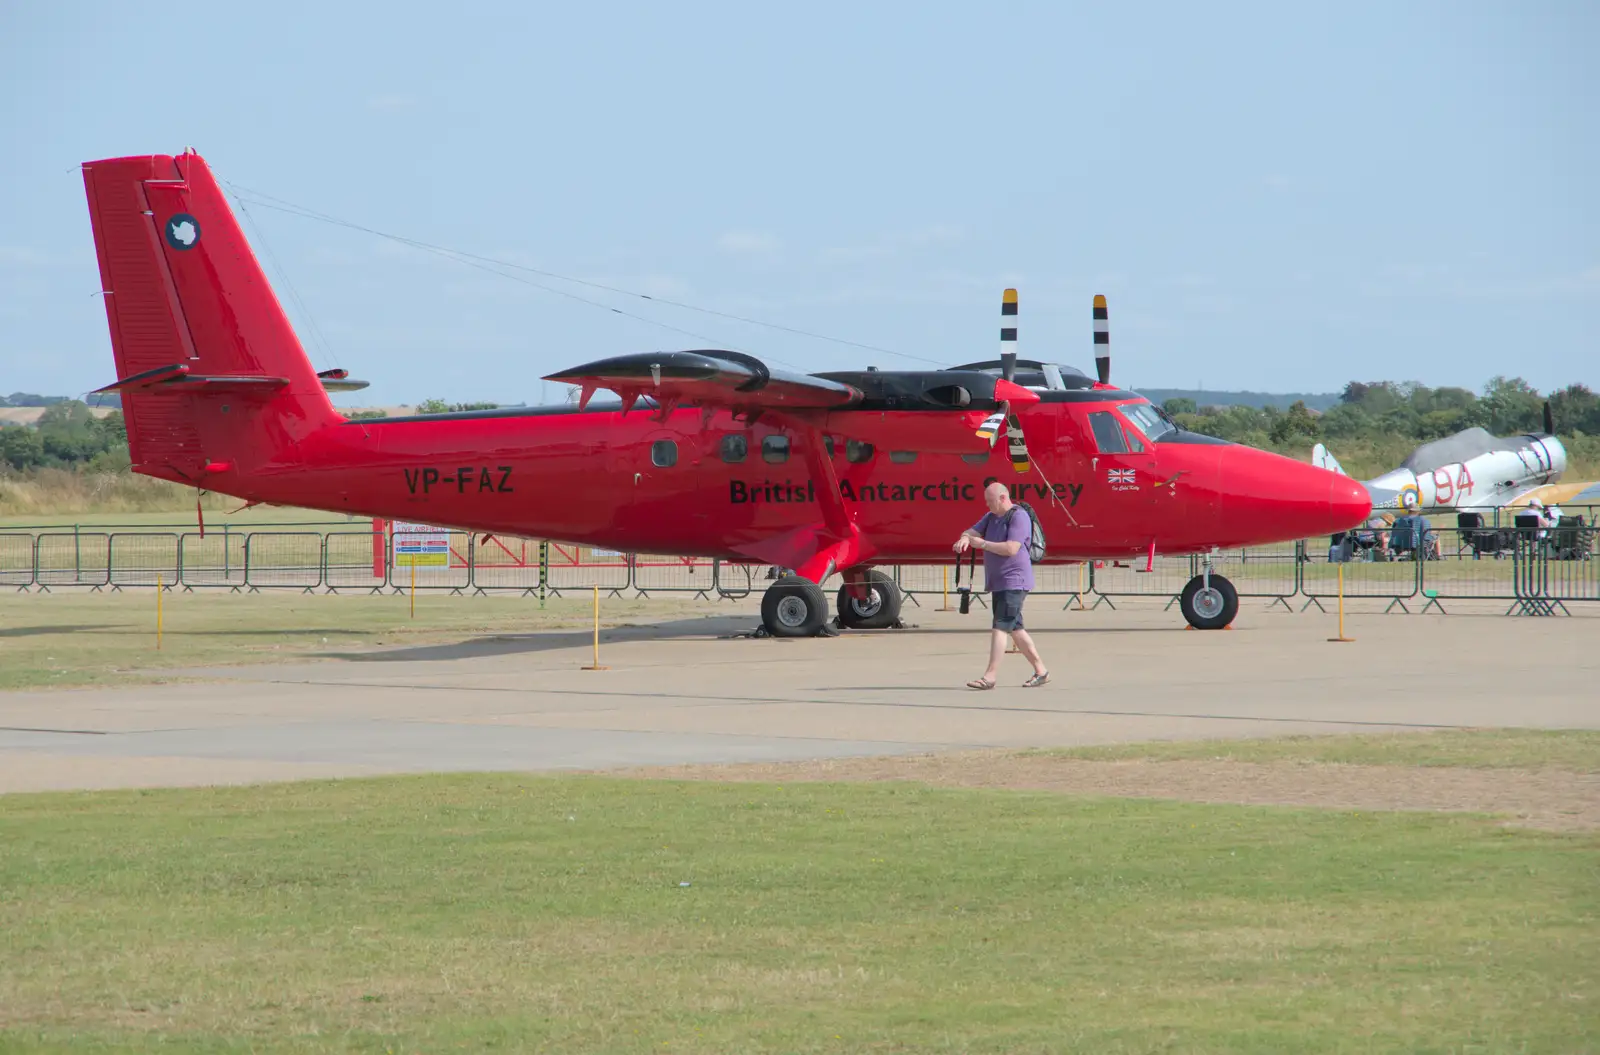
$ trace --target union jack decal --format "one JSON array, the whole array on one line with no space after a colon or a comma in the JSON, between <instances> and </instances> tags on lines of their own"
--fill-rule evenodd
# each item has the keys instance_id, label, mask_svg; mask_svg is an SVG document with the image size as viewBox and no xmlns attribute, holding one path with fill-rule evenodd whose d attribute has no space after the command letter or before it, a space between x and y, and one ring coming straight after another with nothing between
<instances>
[{"instance_id":1,"label":"union jack decal","mask_svg":"<svg viewBox=\"0 0 1600 1055\"><path fill-rule=\"evenodd\" d=\"M1131 469L1109 469L1107 476L1108 482L1114 484L1131 484L1135 483L1135 470Z\"/></svg>"}]
</instances>

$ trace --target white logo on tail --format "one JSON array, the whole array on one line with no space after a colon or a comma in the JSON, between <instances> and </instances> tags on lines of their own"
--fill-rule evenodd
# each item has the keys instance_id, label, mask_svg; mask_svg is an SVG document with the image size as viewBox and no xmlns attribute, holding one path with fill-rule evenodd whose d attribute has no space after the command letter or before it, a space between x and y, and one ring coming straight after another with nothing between
<instances>
[{"instance_id":1,"label":"white logo on tail","mask_svg":"<svg viewBox=\"0 0 1600 1055\"><path fill-rule=\"evenodd\" d=\"M198 223L193 217L186 214L177 214L169 220L166 227L167 242L176 250L185 250L193 247L201 237Z\"/></svg>"}]
</instances>

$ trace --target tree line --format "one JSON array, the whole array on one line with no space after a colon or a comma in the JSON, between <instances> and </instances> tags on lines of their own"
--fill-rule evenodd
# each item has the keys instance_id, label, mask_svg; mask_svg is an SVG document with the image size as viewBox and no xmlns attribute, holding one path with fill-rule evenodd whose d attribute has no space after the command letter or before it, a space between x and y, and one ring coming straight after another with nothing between
<instances>
[{"instance_id":1,"label":"tree line","mask_svg":"<svg viewBox=\"0 0 1600 1055\"><path fill-rule=\"evenodd\" d=\"M1456 387L1430 388L1415 382L1349 382L1335 405L1318 415L1299 400L1286 407L1198 406L1189 398L1168 399L1162 406L1183 428L1267 449L1308 447L1318 441L1412 442L1412 446L1477 426L1501 436L1543 430L1543 404L1549 400L1557 434L1582 438L1600 436L1600 396L1581 384L1572 384L1545 397L1521 378L1496 377L1486 385L1481 395Z\"/></svg>"},{"instance_id":2,"label":"tree line","mask_svg":"<svg viewBox=\"0 0 1600 1055\"><path fill-rule=\"evenodd\" d=\"M16 471L50 468L101 470L127 469L129 462L125 423L120 410L100 418L93 415L87 405L77 400L65 400L49 404L33 426L16 425L0 428L0 462Z\"/></svg>"}]
</instances>

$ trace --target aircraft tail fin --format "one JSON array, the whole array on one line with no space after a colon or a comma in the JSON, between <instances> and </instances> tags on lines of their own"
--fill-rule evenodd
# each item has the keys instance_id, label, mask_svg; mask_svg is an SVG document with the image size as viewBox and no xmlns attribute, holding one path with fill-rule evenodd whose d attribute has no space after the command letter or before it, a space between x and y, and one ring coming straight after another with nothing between
<instances>
[{"instance_id":1,"label":"aircraft tail fin","mask_svg":"<svg viewBox=\"0 0 1600 1055\"><path fill-rule=\"evenodd\" d=\"M1313 448L1311 461L1313 465L1342 475L1348 475L1338 461L1324 445L1319 442Z\"/></svg>"},{"instance_id":2,"label":"aircraft tail fin","mask_svg":"<svg viewBox=\"0 0 1600 1055\"><path fill-rule=\"evenodd\" d=\"M150 155L86 162L83 175L116 369L116 381L102 390L120 392L134 471L187 484L238 494L239 476L266 462L292 460L295 447L310 433L341 420L203 158L191 152L176 156Z\"/></svg>"}]
</instances>

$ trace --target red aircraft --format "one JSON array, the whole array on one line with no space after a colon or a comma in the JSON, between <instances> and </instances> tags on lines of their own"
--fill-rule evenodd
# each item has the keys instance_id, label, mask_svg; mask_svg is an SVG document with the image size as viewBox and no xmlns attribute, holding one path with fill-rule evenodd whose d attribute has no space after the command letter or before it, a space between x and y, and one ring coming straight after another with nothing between
<instances>
[{"instance_id":1,"label":"red aircraft","mask_svg":"<svg viewBox=\"0 0 1600 1055\"><path fill-rule=\"evenodd\" d=\"M839 625L859 629L894 625L902 599L891 578L874 565L948 563L955 538L982 515L983 479L994 475L1037 511L1048 542L1047 564L1213 551L1335 533L1358 525L1371 511L1367 490L1344 475L1185 430L1140 395L1112 388L1105 298L1094 304L1097 381L1068 366L1016 358L1016 291L1004 292L1001 358L947 369L790 374L743 353L715 350L655 352L612 357L549 376L582 388L579 404L349 421L333 408L327 392L362 386L339 371L315 372L206 163L192 152L89 161L83 171L118 379L101 390L121 393L134 471L246 500L644 552L766 563L789 571L767 588L762 621L773 636L810 636L823 631L831 606L820 584L837 573ZM1207 560L1180 599L1187 622L1203 630L1225 627L1237 613L1237 593ZM591 401L599 388L617 394L617 403Z\"/></svg>"}]
</instances>

